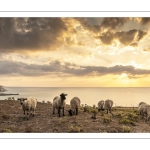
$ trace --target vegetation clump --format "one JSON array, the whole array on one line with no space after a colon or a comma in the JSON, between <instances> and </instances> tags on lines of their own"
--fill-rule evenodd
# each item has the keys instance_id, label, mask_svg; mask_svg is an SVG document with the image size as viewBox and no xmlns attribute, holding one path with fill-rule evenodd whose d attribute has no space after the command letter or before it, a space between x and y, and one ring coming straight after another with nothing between
<instances>
[{"instance_id":1,"label":"vegetation clump","mask_svg":"<svg viewBox=\"0 0 150 150\"><path fill-rule=\"evenodd\" d=\"M81 126L70 126L69 131L71 133L79 133L83 131L83 127Z\"/></svg>"}]
</instances>

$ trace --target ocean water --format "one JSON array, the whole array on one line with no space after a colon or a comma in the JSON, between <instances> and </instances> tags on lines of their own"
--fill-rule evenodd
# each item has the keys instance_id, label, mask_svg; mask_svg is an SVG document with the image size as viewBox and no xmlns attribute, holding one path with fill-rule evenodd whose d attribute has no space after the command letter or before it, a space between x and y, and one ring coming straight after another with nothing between
<instances>
[{"instance_id":1,"label":"ocean water","mask_svg":"<svg viewBox=\"0 0 150 150\"><path fill-rule=\"evenodd\" d=\"M66 102L68 105L71 99L72 98L76 96L80 98L81 102L81 104L86 104L92 106L95 104L96 106L98 102L98 101L103 100L110 99L114 101L114 106L125 106L134 107L138 106L139 102L143 101L149 104L150 104L150 88L148 87L143 87L137 88L139 87L131 88L133 87L129 88L124 87L120 88L118 87L114 88L110 87L106 88L108 87L5 87L7 90L8 91L4 93L19 93L19 95L11 95L16 99L19 97L27 97L32 96L36 97L39 102L42 102L44 99L45 103L47 101L53 102L52 101L55 96L59 96L61 93L65 93L68 94L66 98ZM11 96L0 96L1 101L2 100L6 99Z\"/></svg>"}]
</instances>

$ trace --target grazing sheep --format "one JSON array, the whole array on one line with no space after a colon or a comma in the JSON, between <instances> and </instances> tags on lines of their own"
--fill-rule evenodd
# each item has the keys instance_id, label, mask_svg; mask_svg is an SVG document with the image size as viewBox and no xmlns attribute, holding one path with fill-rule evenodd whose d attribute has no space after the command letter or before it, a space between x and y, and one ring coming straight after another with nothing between
<instances>
[{"instance_id":1,"label":"grazing sheep","mask_svg":"<svg viewBox=\"0 0 150 150\"><path fill-rule=\"evenodd\" d=\"M70 105L71 109L68 110L68 112L70 116L74 115L78 115L78 110L80 106L81 102L79 98L77 97L75 97L70 100Z\"/></svg>"},{"instance_id":2,"label":"grazing sheep","mask_svg":"<svg viewBox=\"0 0 150 150\"><path fill-rule=\"evenodd\" d=\"M68 95L63 93L61 94L59 95L61 96L58 96L54 97L53 102L53 114L55 114L55 108L58 109L58 114L60 118L60 111L62 108L63 117L65 114L64 115L64 110L66 103L65 101L66 97L64 97Z\"/></svg>"},{"instance_id":3,"label":"grazing sheep","mask_svg":"<svg viewBox=\"0 0 150 150\"><path fill-rule=\"evenodd\" d=\"M104 108L104 100L102 100L98 102L98 109L99 113L101 109L103 112Z\"/></svg>"},{"instance_id":4,"label":"grazing sheep","mask_svg":"<svg viewBox=\"0 0 150 150\"><path fill-rule=\"evenodd\" d=\"M109 110L111 114L111 110L113 105L113 101L108 99L106 101L105 99L104 108L105 109L107 110L107 115Z\"/></svg>"},{"instance_id":5,"label":"grazing sheep","mask_svg":"<svg viewBox=\"0 0 150 150\"><path fill-rule=\"evenodd\" d=\"M143 112L143 108L146 103L144 102L140 102L138 106L138 109L141 116L142 114L142 118L144 116Z\"/></svg>"},{"instance_id":6,"label":"grazing sheep","mask_svg":"<svg viewBox=\"0 0 150 150\"><path fill-rule=\"evenodd\" d=\"M27 98L19 98L16 100L20 100L20 104L22 105L22 108L24 112L24 115L27 115L27 118L28 120L30 115L34 116L35 114L35 112L37 104L37 99L33 97L29 97Z\"/></svg>"},{"instance_id":7,"label":"grazing sheep","mask_svg":"<svg viewBox=\"0 0 150 150\"><path fill-rule=\"evenodd\" d=\"M138 106L142 105L143 104L147 104L144 102L140 102Z\"/></svg>"},{"instance_id":8,"label":"grazing sheep","mask_svg":"<svg viewBox=\"0 0 150 150\"><path fill-rule=\"evenodd\" d=\"M147 120L147 122L150 118L150 105L149 105L144 102L140 104L138 108L141 116L142 116L143 119L145 115L146 118L145 120Z\"/></svg>"}]
</instances>

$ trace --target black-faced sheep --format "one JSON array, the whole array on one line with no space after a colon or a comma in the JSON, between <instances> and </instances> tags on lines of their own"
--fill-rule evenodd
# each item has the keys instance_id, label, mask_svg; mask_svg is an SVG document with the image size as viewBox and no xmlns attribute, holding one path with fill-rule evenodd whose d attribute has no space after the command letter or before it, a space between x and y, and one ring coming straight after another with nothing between
<instances>
[{"instance_id":1,"label":"black-faced sheep","mask_svg":"<svg viewBox=\"0 0 150 150\"><path fill-rule=\"evenodd\" d=\"M64 97L68 95L63 93L61 94L59 95L61 96L58 96L54 97L53 102L53 114L55 114L55 108L58 109L58 114L60 118L60 112L62 108L63 117L65 114L64 115L64 110L66 103L65 101L66 97Z\"/></svg>"},{"instance_id":2,"label":"black-faced sheep","mask_svg":"<svg viewBox=\"0 0 150 150\"><path fill-rule=\"evenodd\" d=\"M113 105L113 101L108 99L106 101L105 99L104 108L106 111L107 109L107 115L109 110L111 114L111 110Z\"/></svg>"},{"instance_id":3,"label":"black-faced sheep","mask_svg":"<svg viewBox=\"0 0 150 150\"><path fill-rule=\"evenodd\" d=\"M70 116L74 115L78 115L78 111L81 103L80 99L77 97L73 97L70 101L70 110L69 108L68 112Z\"/></svg>"},{"instance_id":4,"label":"black-faced sheep","mask_svg":"<svg viewBox=\"0 0 150 150\"><path fill-rule=\"evenodd\" d=\"M37 104L37 99L33 97L29 97L27 98L20 98L16 99L19 100L21 105L22 105L22 108L24 112L24 116L25 114L28 120L30 115L34 116L35 114L35 112Z\"/></svg>"},{"instance_id":5,"label":"black-faced sheep","mask_svg":"<svg viewBox=\"0 0 150 150\"><path fill-rule=\"evenodd\" d=\"M104 100L102 100L98 102L98 111L102 110L103 112L104 108Z\"/></svg>"}]
</instances>

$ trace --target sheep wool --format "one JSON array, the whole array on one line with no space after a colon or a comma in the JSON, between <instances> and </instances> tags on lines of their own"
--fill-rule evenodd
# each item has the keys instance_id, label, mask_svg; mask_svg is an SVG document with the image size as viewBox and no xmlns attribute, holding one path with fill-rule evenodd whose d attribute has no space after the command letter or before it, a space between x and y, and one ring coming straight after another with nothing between
<instances>
[{"instance_id":1,"label":"sheep wool","mask_svg":"<svg viewBox=\"0 0 150 150\"><path fill-rule=\"evenodd\" d=\"M78 111L81 103L80 99L77 97L75 97L70 100L70 105L71 109L69 110L68 111L71 117L74 113L74 115L78 115Z\"/></svg>"},{"instance_id":2,"label":"sheep wool","mask_svg":"<svg viewBox=\"0 0 150 150\"><path fill-rule=\"evenodd\" d=\"M22 108L24 112L24 116L25 114L29 120L29 116L31 115L34 116L35 114L35 112L37 104L37 99L33 97L29 97L27 98L18 98L19 101L20 99L20 103L22 106Z\"/></svg>"},{"instance_id":3,"label":"sheep wool","mask_svg":"<svg viewBox=\"0 0 150 150\"><path fill-rule=\"evenodd\" d=\"M105 99L104 109L108 110L107 111L107 115L108 113L109 110L111 114L111 110L113 105L113 101L108 99L106 101Z\"/></svg>"},{"instance_id":4,"label":"sheep wool","mask_svg":"<svg viewBox=\"0 0 150 150\"><path fill-rule=\"evenodd\" d=\"M104 110L104 100L100 100L98 103L98 111L103 110Z\"/></svg>"},{"instance_id":5,"label":"sheep wool","mask_svg":"<svg viewBox=\"0 0 150 150\"><path fill-rule=\"evenodd\" d=\"M65 98L66 99L65 95L66 96L68 95L63 93L59 96L54 97L53 102L53 114L55 114L55 109L58 109L58 114L60 118L60 110L64 111L63 112L62 112L64 117L65 114L64 113L65 106L66 104Z\"/></svg>"}]
</instances>

